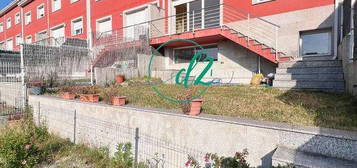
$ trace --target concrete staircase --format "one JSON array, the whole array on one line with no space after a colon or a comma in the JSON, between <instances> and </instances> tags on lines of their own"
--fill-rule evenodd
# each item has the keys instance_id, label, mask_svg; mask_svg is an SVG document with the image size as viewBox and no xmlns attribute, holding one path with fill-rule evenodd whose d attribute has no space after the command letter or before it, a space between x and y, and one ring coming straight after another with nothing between
<instances>
[{"instance_id":1,"label":"concrete staircase","mask_svg":"<svg viewBox=\"0 0 357 168\"><path fill-rule=\"evenodd\" d=\"M275 79L273 83L273 87L274 87L286 90L291 90L289 89L298 90L324 91L327 92L344 92L345 86L344 76L343 75L342 62L338 60L310 60L308 61L304 60L296 61L280 62L278 67L276 71Z\"/></svg>"},{"instance_id":2,"label":"concrete staircase","mask_svg":"<svg viewBox=\"0 0 357 168\"><path fill-rule=\"evenodd\" d=\"M293 165L297 168L353 168L357 167L357 162L331 157L320 155L321 154L309 153L305 152L291 149L281 146L279 146L272 156L272 165L274 166L278 166Z\"/></svg>"}]
</instances>

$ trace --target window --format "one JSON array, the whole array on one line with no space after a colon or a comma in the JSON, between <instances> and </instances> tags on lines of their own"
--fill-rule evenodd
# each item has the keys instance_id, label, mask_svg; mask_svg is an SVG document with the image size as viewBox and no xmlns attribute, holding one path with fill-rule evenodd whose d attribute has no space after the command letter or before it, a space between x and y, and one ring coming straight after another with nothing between
<instances>
[{"instance_id":1,"label":"window","mask_svg":"<svg viewBox=\"0 0 357 168\"><path fill-rule=\"evenodd\" d=\"M0 32L3 32L4 30L3 23L0 23Z\"/></svg>"},{"instance_id":2,"label":"window","mask_svg":"<svg viewBox=\"0 0 357 168\"><path fill-rule=\"evenodd\" d=\"M106 33L110 34L110 32L112 29L112 22L111 17L107 17L103 19L97 21L97 32L102 33Z\"/></svg>"},{"instance_id":3,"label":"window","mask_svg":"<svg viewBox=\"0 0 357 168\"><path fill-rule=\"evenodd\" d=\"M7 29L11 28L11 18L8 18L7 21Z\"/></svg>"},{"instance_id":4,"label":"window","mask_svg":"<svg viewBox=\"0 0 357 168\"><path fill-rule=\"evenodd\" d=\"M200 52L202 53L202 57L199 61L203 61L205 58L209 57L214 59L214 61L217 61L218 59L218 47L215 45L211 46L202 47L205 49L201 52L201 48L190 48L178 49L174 49L174 63L189 63L194 55L195 53Z\"/></svg>"},{"instance_id":5,"label":"window","mask_svg":"<svg viewBox=\"0 0 357 168\"><path fill-rule=\"evenodd\" d=\"M125 16L125 21L126 19L125 26L127 27L125 30L125 37L127 41L140 40L138 39L146 38L146 36L148 28L148 24L146 23L144 23L148 21L147 15L148 17L148 8L146 8L139 10L135 10L135 12L126 13Z\"/></svg>"},{"instance_id":6,"label":"window","mask_svg":"<svg viewBox=\"0 0 357 168\"><path fill-rule=\"evenodd\" d=\"M6 43L6 49L9 50L13 50L13 40L12 39L8 39Z\"/></svg>"},{"instance_id":7,"label":"window","mask_svg":"<svg viewBox=\"0 0 357 168\"><path fill-rule=\"evenodd\" d=\"M32 18L31 13L32 12L29 12L25 14L25 24L27 25L31 23L32 22L31 18L32 20L31 16Z\"/></svg>"},{"instance_id":8,"label":"window","mask_svg":"<svg viewBox=\"0 0 357 168\"><path fill-rule=\"evenodd\" d=\"M80 0L70 0L71 4L72 3L79 1Z\"/></svg>"},{"instance_id":9,"label":"window","mask_svg":"<svg viewBox=\"0 0 357 168\"><path fill-rule=\"evenodd\" d=\"M256 4L262 3L272 1L274 0L252 0L252 2L253 5Z\"/></svg>"},{"instance_id":10,"label":"window","mask_svg":"<svg viewBox=\"0 0 357 168\"><path fill-rule=\"evenodd\" d=\"M39 41L47 38L47 31L42 31L44 32L40 32L36 34L36 41Z\"/></svg>"},{"instance_id":11,"label":"window","mask_svg":"<svg viewBox=\"0 0 357 168\"><path fill-rule=\"evenodd\" d=\"M52 0L52 12L54 12L60 9L61 9L61 0Z\"/></svg>"},{"instance_id":12,"label":"window","mask_svg":"<svg viewBox=\"0 0 357 168\"><path fill-rule=\"evenodd\" d=\"M22 39L21 35L17 35L16 38L16 44L17 46L21 44L22 43Z\"/></svg>"},{"instance_id":13,"label":"window","mask_svg":"<svg viewBox=\"0 0 357 168\"><path fill-rule=\"evenodd\" d=\"M43 4L37 7L37 19L39 19L45 16L45 11L44 4Z\"/></svg>"},{"instance_id":14,"label":"window","mask_svg":"<svg viewBox=\"0 0 357 168\"><path fill-rule=\"evenodd\" d=\"M0 50L5 50L5 42L0 42Z\"/></svg>"},{"instance_id":15,"label":"window","mask_svg":"<svg viewBox=\"0 0 357 168\"><path fill-rule=\"evenodd\" d=\"M331 30L327 29L329 30L317 30L304 32L300 33L300 55L303 56L316 56L331 55L332 44L331 39Z\"/></svg>"},{"instance_id":16,"label":"window","mask_svg":"<svg viewBox=\"0 0 357 168\"><path fill-rule=\"evenodd\" d=\"M83 33L83 22L82 18L78 18L80 19L76 19L72 21L72 36L78 35Z\"/></svg>"},{"instance_id":17,"label":"window","mask_svg":"<svg viewBox=\"0 0 357 168\"><path fill-rule=\"evenodd\" d=\"M19 24L21 22L21 18L20 13L16 13L15 18L15 24Z\"/></svg>"},{"instance_id":18,"label":"window","mask_svg":"<svg viewBox=\"0 0 357 168\"><path fill-rule=\"evenodd\" d=\"M31 35L26 37L26 42L25 40L26 44L31 44L32 42L32 36Z\"/></svg>"}]
</instances>

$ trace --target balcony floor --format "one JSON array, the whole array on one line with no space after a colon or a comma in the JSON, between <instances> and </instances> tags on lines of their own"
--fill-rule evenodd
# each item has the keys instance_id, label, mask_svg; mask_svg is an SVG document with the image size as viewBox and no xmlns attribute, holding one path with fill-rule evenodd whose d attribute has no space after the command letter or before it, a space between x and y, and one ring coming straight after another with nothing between
<instances>
[{"instance_id":1,"label":"balcony floor","mask_svg":"<svg viewBox=\"0 0 357 168\"><path fill-rule=\"evenodd\" d=\"M163 37L152 38L150 41L150 45L157 47L162 44L169 41L170 40L179 39L183 39L192 40L198 43L199 44L204 44L215 43L226 38L224 37L220 34L221 30L220 26L219 28L215 28L196 30L195 32L189 31L191 32L185 32L177 34L162 36ZM183 42L177 42L166 45L166 46L171 47L180 47L185 46L192 45L191 43Z\"/></svg>"}]
</instances>

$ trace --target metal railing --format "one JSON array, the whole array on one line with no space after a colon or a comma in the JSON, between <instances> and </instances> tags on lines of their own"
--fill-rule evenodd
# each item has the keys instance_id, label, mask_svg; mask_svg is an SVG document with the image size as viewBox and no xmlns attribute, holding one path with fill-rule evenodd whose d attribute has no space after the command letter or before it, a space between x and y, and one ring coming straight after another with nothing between
<instances>
[{"instance_id":1,"label":"metal railing","mask_svg":"<svg viewBox=\"0 0 357 168\"><path fill-rule=\"evenodd\" d=\"M278 38L280 26L277 25L267 20L239 9L228 3L203 8L165 17L154 19L149 21L128 26L106 32L97 32L93 33L93 46L103 46L117 43L130 42L145 39L150 39L177 34L188 32L194 32L198 30L220 27L227 27L233 31L243 34L249 40L254 40L266 46L266 48L271 48L278 56L279 46Z\"/></svg>"}]
</instances>

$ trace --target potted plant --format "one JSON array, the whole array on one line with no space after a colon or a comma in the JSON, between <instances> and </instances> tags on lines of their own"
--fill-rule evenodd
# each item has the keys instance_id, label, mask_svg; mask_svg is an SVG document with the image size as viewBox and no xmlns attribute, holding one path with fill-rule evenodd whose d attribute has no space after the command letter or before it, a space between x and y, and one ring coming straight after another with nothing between
<instances>
[{"instance_id":1,"label":"potted plant","mask_svg":"<svg viewBox=\"0 0 357 168\"><path fill-rule=\"evenodd\" d=\"M85 86L87 87L82 87L79 92L80 92L80 101L85 102L90 102L95 103L99 102L99 96L100 98L99 90L98 86Z\"/></svg>"},{"instance_id":2,"label":"potted plant","mask_svg":"<svg viewBox=\"0 0 357 168\"><path fill-rule=\"evenodd\" d=\"M118 96L119 94L119 89L114 86L110 86L103 91L102 95L103 101L109 104L115 105L116 106L120 106L125 105L126 101L126 97L124 96Z\"/></svg>"},{"instance_id":3,"label":"potted plant","mask_svg":"<svg viewBox=\"0 0 357 168\"><path fill-rule=\"evenodd\" d=\"M62 98L66 99L71 100L75 99L76 95L74 92L74 90L73 86L63 86L59 88L59 89L62 94Z\"/></svg>"},{"instance_id":4,"label":"potted plant","mask_svg":"<svg viewBox=\"0 0 357 168\"><path fill-rule=\"evenodd\" d=\"M117 83L123 83L125 80L125 76L123 75L117 75L115 79Z\"/></svg>"},{"instance_id":5,"label":"potted plant","mask_svg":"<svg viewBox=\"0 0 357 168\"><path fill-rule=\"evenodd\" d=\"M178 99L182 101L181 108L184 114L196 116L200 114L201 112L201 108L203 100L202 98L193 99L193 95L194 91L192 89L188 89L181 94Z\"/></svg>"}]
</instances>

